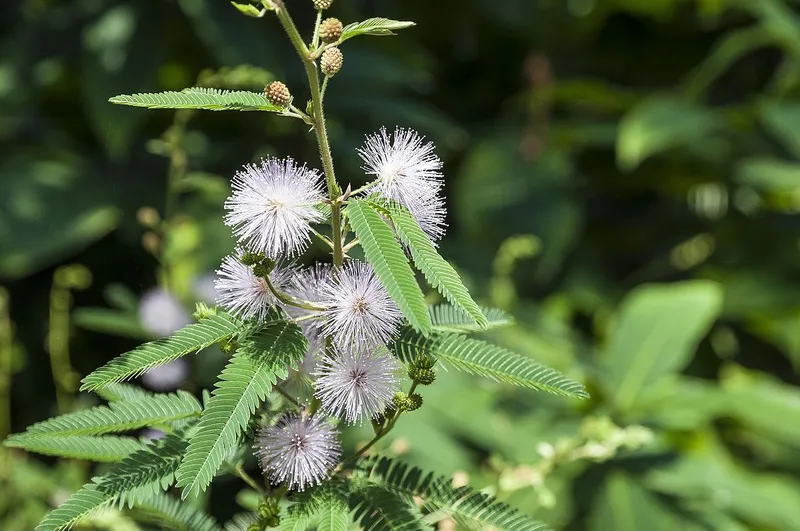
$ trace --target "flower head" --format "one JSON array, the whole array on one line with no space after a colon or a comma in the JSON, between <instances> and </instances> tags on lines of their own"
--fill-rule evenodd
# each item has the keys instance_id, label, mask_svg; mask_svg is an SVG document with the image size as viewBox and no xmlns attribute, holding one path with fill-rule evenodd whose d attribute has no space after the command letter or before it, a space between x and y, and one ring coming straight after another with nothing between
<instances>
[{"instance_id":1,"label":"flower head","mask_svg":"<svg viewBox=\"0 0 800 531\"><path fill-rule=\"evenodd\" d=\"M391 402L400 382L399 372L401 368L400 363L383 348L375 352L353 350L339 351L335 358L326 357L318 364L315 396L321 401L323 409L332 416L343 416L348 423L360 422L367 418L377 418Z\"/></svg>"},{"instance_id":2,"label":"flower head","mask_svg":"<svg viewBox=\"0 0 800 531\"><path fill-rule=\"evenodd\" d=\"M189 367L186 359L180 358L161 365L148 370L142 374L141 380L144 385L156 391L168 391L177 389L186 379L189 373Z\"/></svg>"},{"instance_id":3,"label":"flower head","mask_svg":"<svg viewBox=\"0 0 800 531\"><path fill-rule=\"evenodd\" d=\"M281 160L270 158L262 161L260 165L249 165L236 174L232 182L233 193L224 204L228 212L224 220L249 250L264 253L272 259L284 254L294 255L302 251L310 240L310 223L322 221L323 216L314 206L323 200L320 176L316 171L295 165L292 159Z\"/></svg>"},{"instance_id":4,"label":"flower head","mask_svg":"<svg viewBox=\"0 0 800 531\"><path fill-rule=\"evenodd\" d=\"M246 320L254 318L262 322L266 317L271 306L279 304L267 285L266 280L255 275L252 268L242 263L238 256L231 255L224 258L221 266L217 273L215 284L217 292L217 303L238 317ZM281 289L287 284L291 273L291 269L277 266L269 274L270 281L276 288Z\"/></svg>"},{"instance_id":5,"label":"flower head","mask_svg":"<svg viewBox=\"0 0 800 531\"><path fill-rule=\"evenodd\" d=\"M438 239L443 233L444 216L445 212L443 201L438 197L443 184L443 177L441 172L442 162L434 152L434 146L432 142L424 143L424 138L411 129L396 128L393 135L389 135L384 127L379 132L367 137L365 145L358 150L364 162L364 171L378 179L367 189L365 193L377 193L406 207L432 239Z\"/></svg>"},{"instance_id":6,"label":"flower head","mask_svg":"<svg viewBox=\"0 0 800 531\"><path fill-rule=\"evenodd\" d=\"M401 321L402 314L378 278L372 266L363 262L350 261L338 273L338 277L333 281L322 286L324 294L323 305L326 309L323 313L323 334L332 336L336 345L347 350L358 349L370 349L387 342L395 333Z\"/></svg>"},{"instance_id":7,"label":"flower head","mask_svg":"<svg viewBox=\"0 0 800 531\"><path fill-rule=\"evenodd\" d=\"M309 416L287 413L273 426L263 428L258 434L255 447L262 467L273 483L286 482L290 489L302 490L315 485L328 476L328 472L336 465L341 452L341 448L337 437L338 433L330 423L320 416Z\"/></svg>"}]
</instances>

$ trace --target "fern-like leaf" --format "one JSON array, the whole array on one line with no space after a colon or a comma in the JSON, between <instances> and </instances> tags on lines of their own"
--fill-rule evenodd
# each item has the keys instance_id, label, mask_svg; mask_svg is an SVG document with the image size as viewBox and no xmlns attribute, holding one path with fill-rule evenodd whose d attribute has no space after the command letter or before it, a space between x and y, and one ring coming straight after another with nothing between
<instances>
[{"instance_id":1,"label":"fern-like leaf","mask_svg":"<svg viewBox=\"0 0 800 531\"><path fill-rule=\"evenodd\" d=\"M458 307L471 317L480 328L487 328L488 322L480 308L470 295L454 268L440 256L432 242L420 227L415 219L408 211L397 204L392 204L388 209L391 220L400 239L409 249L415 264L424 275L428 282L436 289L453 305Z\"/></svg>"},{"instance_id":2,"label":"fern-like leaf","mask_svg":"<svg viewBox=\"0 0 800 531\"><path fill-rule=\"evenodd\" d=\"M421 498L428 510L435 511L450 516L468 526L483 529L492 528L504 531L547 531L548 527L511 507L469 487L453 488L447 478L428 473L399 461L384 457L374 457L360 460L353 477L354 484L363 483L380 487L397 495L414 496Z\"/></svg>"},{"instance_id":3,"label":"fern-like leaf","mask_svg":"<svg viewBox=\"0 0 800 531\"><path fill-rule=\"evenodd\" d=\"M120 507L126 504L130 507L147 500L165 490L174 483L175 475L182 457L186 451L188 444L180 435L170 434L158 440L154 441L142 450L131 454L122 461L112 466L106 474L93 480L96 484L99 491L111 495L118 503Z\"/></svg>"},{"instance_id":4,"label":"fern-like leaf","mask_svg":"<svg viewBox=\"0 0 800 531\"><path fill-rule=\"evenodd\" d=\"M93 512L107 505L113 501L113 496L97 490L97 486L93 484L86 484L58 507L46 515L42 521L36 526L35 531L60 531L70 529Z\"/></svg>"},{"instance_id":5,"label":"fern-like leaf","mask_svg":"<svg viewBox=\"0 0 800 531\"><path fill-rule=\"evenodd\" d=\"M141 449L145 446L136 439L130 437L108 436L95 437L78 435L79 436L51 437L11 437L4 442L4 446L19 448L32 452L48 455L74 459L88 460L100 462L117 462L134 452Z\"/></svg>"},{"instance_id":6,"label":"fern-like leaf","mask_svg":"<svg viewBox=\"0 0 800 531\"><path fill-rule=\"evenodd\" d=\"M442 332L462 333L479 332L508 326L514 323L514 318L502 310L497 308L480 308L486 319L486 326L482 328L472 319L457 307L447 304L440 304L435 306L431 306L429 309L434 330Z\"/></svg>"},{"instance_id":7,"label":"fern-like leaf","mask_svg":"<svg viewBox=\"0 0 800 531\"><path fill-rule=\"evenodd\" d=\"M116 402L106 406L98 406L85 410L63 415L37 423L31 426L22 434L15 436L19 441L31 438L76 435L95 435L114 432L126 431L201 415L201 407L198 401L190 394L183 390L173 394L158 394L133 402Z\"/></svg>"},{"instance_id":8,"label":"fern-like leaf","mask_svg":"<svg viewBox=\"0 0 800 531\"><path fill-rule=\"evenodd\" d=\"M193 352L198 351L213 344L231 337L240 331L242 325L229 315L223 313L219 313L182 328L169 338L165 338L146 343L114 359L90 374L82 380L81 390L95 390L110 384L135 377L155 367L160 366Z\"/></svg>"},{"instance_id":9,"label":"fern-like leaf","mask_svg":"<svg viewBox=\"0 0 800 531\"><path fill-rule=\"evenodd\" d=\"M297 325L284 321L275 321L268 324L251 337L245 339L220 375L220 379L202 415L196 434L191 440L188 451L178 471L178 486L183 487L183 498L194 492L204 491L226 456L237 443L255 410L270 392L277 378L285 378L288 374L288 367L296 367L303 358L308 343Z\"/></svg>"},{"instance_id":10,"label":"fern-like leaf","mask_svg":"<svg viewBox=\"0 0 800 531\"><path fill-rule=\"evenodd\" d=\"M402 249L393 232L383 219L367 202L351 201L346 209L351 224L360 242L367 260L372 264L379 278L412 327L426 335L430 331L432 326L422 293L415 279L414 274Z\"/></svg>"},{"instance_id":11,"label":"fern-like leaf","mask_svg":"<svg viewBox=\"0 0 800 531\"><path fill-rule=\"evenodd\" d=\"M283 108L271 104L262 93L258 93L246 91L232 91L209 88L188 88L179 92L171 91L156 93L142 93L130 95L121 95L110 98L109 102L122 105L141 107L152 109L188 109L221 111L226 110L284 112Z\"/></svg>"},{"instance_id":12,"label":"fern-like leaf","mask_svg":"<svg viewBox=\"0 0 800 531\"><path fill-rule=\"evenodd\" d=\"M154 393L135 385L123 383L115 383L93 390L97 395L109 402L134 402L152 397Z\"/></svg>"},{"instance_id":13,"label":"fern-like leaf","mask_svg":"<svg viewBox=\"0 0 800 531\"><path fill-rule=\"evenodd\" d=\"M392 348L403 361L410 362L421 352L426 353L454 368L471 374L492 379L496 381L567 397L582 399L589 398L583 385L568 378L556 370L544 366L529 358L483 341L467 338L462 335L446 333L427 338L406 328L394 342Z\"/></svg>"},{"instance_id":14,"label":"fern-like leaf","mask_svg":"<svg viewBox=\"0 0 800 531\"><path fill-rule=\"evenodd\" d=\"M363 21L349 24L343 29L340 39L341 42L353 37L360 35L365 35L382 36L395 35L394 31L404 29L415 25L415 23L410 21L400 21L383 18L371 18Z\"/></svg>"},{"instance_id":15,"label":"fern-like leaf","mask_svg":"<svg viewBox=\"0 0 800 531\"><path fill-rule=\"evenodd\" d=\"M259 517L258 513L252 512L247 513L240 513L236 515L224 525L224 531L249 531L251 525L259 523ZM283 530L282 523L283 525L283 518L279 529ZM301 530L296 531L305 531L305 527Z\"/></svg>"},{"instance_id":16,"label":"fern-like leaf","mask_svg":"<svg viewBox=\"0 0 800 531\"><path fill-rule=\"evenodd\" d=\"M377 485L368 485L351 493L350 502L356 519L364 531L425 531L433 529L426 524L410 496L383 488Z\"/></svg>"},{"instance_id":17,"label":"fern-like leaf","mask_svg":"<svg viewBox=\"0 0 800 531\"><path fill-rule=\"evenodd\" d=\"M162 530L181 531L220 531L221 527L212 517L189 504L184 503L177 499L162 492L138 504L133 513L135 520L156 525Z\"/></svg>"}]
</instances>

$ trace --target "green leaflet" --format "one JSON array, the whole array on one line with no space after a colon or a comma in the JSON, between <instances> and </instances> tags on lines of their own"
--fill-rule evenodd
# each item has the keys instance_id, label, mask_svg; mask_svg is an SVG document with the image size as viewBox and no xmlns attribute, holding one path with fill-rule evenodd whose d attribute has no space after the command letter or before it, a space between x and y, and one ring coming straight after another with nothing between
<instances>
[{"instance_id":1,"label":"green leaflet","mask_svg":"<svg viewBox=\"0 0 800 531\"><path fill-rule=\"evenodd\" d=\"M135 377L155 367L160 366L188 354L202 349L232 336L240 331L242 325L226 313L219 313L182 328L170 337L146 343L114 359L85 377L82 381L81 390L94 390L116 382Z\"/></svg>"},{"instance_id":2,"label":"green leaflet","mask_svg":"<svg viewBox=\"0 0 800 531\"><path fill-rule=\"evenodd\" d=\"M461 333L480 332L511 325L514 323L513 317L502 310L497 308L481 308L481 312L486 317L486 328L481 328L477 323L458 308L449 304L440 304L429 308L434 331L444 332Z\"/></svg>"},{"instance_id":3,"label":"green leaflet","mask_svg":"<svg viewBox=\"0 0 800 531\"><path fill-rule=\"evenodd\" d=\"M388 209L390 218L401 241L408 246L415 264L422 272L429 283L435 288L452 304L460 308L470 316L480 328L486 328L488 323L480 308L470 295L454 268L440 256L432 242L420 227L414 217L405 209L394 203Z\"/></svg>"},{"instance_id":4,"label":"green leaflet","mask_svg":"<svg viewBox=\"0 0 800 531\"><path fill-rule=\"evenodd\" d=\"M109 102L122 105L141 107L152 109L190 109L219 111L226 110L283 112L283 108L273 105L260 93L245 91L232 91L209 88L188 88L179 92L171 91L156 93L144 93L129 95L121 95L110 98Z\"/></svg>"},{"instance_id":5,"label":"green leaflet","mask_svg":"<svg viewBox=\"0 0 800 531\"><path fill-rule=\"evenodd\" d=\"M341 42L353 37L360 35L365 35L382 36L395 35L394 31L403 29L417 25L413 22L409 21L399 21L378 17L380 18L372 18L359 22L349 24L343 28L342 34L339 40Z\"/></svg>"},{"instance_id":6,"label":"green leaflet","mask_svg":"<svg viewBox=\"0 0 800 531\"><path fill-rule=\"evenodd\" d=\"M140 441L131 437L109 436L98 436L73 435L71 436L43 437L12 437L4 442L4 446L19 448L32 452L48 455L75 459L88 460L100 462L117 462L132 453L145 447Z\"/></svg>"},{"instance_id":7,"label":"green leaflet","mask_svg":"<svg viewBox=\"0 0 800 531\"><path fill-rule=\"evenodd\" d=\"M187 497L190 493L204 491L229 452L237 444L253 413L270 392L278 377L285 378L288 373L287 367L296 367L304 356L308 343L297 325L284 321L275 321L267 324L252 336L242 340L236 353L223 370L215 389L203 412L201 419L177 474L178 486L183 488L183 498Z\"/></svg>"},{"instance_id":8,"label":"green leaflet","mask_svg":"<svg viewBox=\"0 0 800 531\"><path fill-rule=\"evenodd\" d=\"M420 531L433 529L422 520L422 516L410 496L403 493L384 488L378 485L368 485L355 491L351 495L350 500L356 520L364 531Z\"/></svg>"},{"instance_id":9,"label":"green leaflet","mask_svg":"<svg viewBox=\"0 0 800 531\"><path fill-rule=\"evenodd\" d=\"M184 391L178 391L177 393L152 395L135 402L116 402L106 406L97 406L87 410L70 413L31 425L24 433L13 436L13 440L22 441L32 438L74 435L92 435L131 430L199 415L201 410L199 402L190 394Z\"/></svg>"},{"instance_id":10,"label":"green leaflet","mask_svg":"<svg viewBox=\"0 0 800 531\"><path fill-rule=\"evenodd\" d=\"M36 528L36 531L56 531L70 528L91 512L119 500L121 504L125 502L131 504L147 499L164 490L171 484L183 453L187 445L179 436L169 435L133 453L120 462L112 466L106 474L99 478L95 478L93 483L85 485L57 508L50 512Z\"/></svg>"},{"instance_id":11,"label":"green leaflet","mask_svg":"<svg viewBox=\"0 0 800 531\"><path fill-rule=\"evenodd\" d=\"M566 377L557 371L542 365L529 358L483 341L467 338L461 335L445 333L426 338L406 327L393 343L392 349L405 362L411 361L420 352L424 352L454 368L471 374L488 378L500 382L568 397L583 399L588 398L588 394L582 385Z\"/></svg>"},{"instance_id":12,"label":"green leaflet","mask_svg":"<svg viewBox=\"0 0 800 531\"><path fill-rule=\"evenodd\" d=\"M357 464L352 480L354 484L378 486L398 496L416 496L421 498L429 510L442 512L467 525L478 525L480 529L491 528L507 531L547 531L548 527L511 507L469 487L453 488L448 478L425 472L402 462L385 457L373 457L360 460ZM376 491L369 490L370 495Z\"/></svg>"},{"instance_id":13,"label":"green leaflet","mask_svg":"<svg viewBox=\"0 0 800 531\"><path fill-rule=\"evenodd\" d=\"M168 529L176 531L218 531L222 528L212 517L192 506L164 493L159 493L138 504L134 511L135 520L157 525L162 529Z\"/></svg>"},{"instance_id":14,"label":"green leaflet","mask_svg":"<svg viewBox=\"0 0 800 531\"><path fill-rule=\"evenodd\" d=\"M381 281L412 327L424 334L430 333L432 326L430 317L421 291L406 257L392 230L383 219L368 203L353 200L348 205L346 211L355 232L360 241L367 260L374 268Z\"/></svg>"},{"instance_id":15,"label":"green leaflet","mask_svg":"<svg viewBox=\"0 0 800 531\"><path fill-rule=\"evenodd\" d=\"M114 383L103 387L99 388L94 391L97 395L109 402L132 401L136 401L152 397L155 394L137 385L122 383Z\"/></svg>"},{"instance_id":16,"label":"green leaflet","mask_svg":"<svg viewBox=\"0 0 800 531\"><path fill-rule=\"evenodd\" d=\"M44 519L36 526L35 531L57 531L69 529L92 512L113 502L113 497L106 493L99 492L95 484L86 484L58 507L46 515Z\"/></svg>"}]
</instances>

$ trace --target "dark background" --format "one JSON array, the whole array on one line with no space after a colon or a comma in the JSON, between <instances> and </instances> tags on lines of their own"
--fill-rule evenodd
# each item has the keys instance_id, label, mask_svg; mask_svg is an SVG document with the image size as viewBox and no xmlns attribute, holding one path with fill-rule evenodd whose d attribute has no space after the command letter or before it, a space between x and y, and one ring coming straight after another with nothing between
<instances>
[{"instance_id":1,"label":"dark background","mask_svg":"<svg viewBox=\"0 0 800 531\"><path fill-rule=\"evenodd\" d=\"M800 10L793 0L507 0L367 1L337 0L329 13L347 23L376 15L418 23L394 37L360 37L343 44L344 66L328 88L326 106L338 178L360 186L365 180L355 148L378 127L411 126L434 142L445 163L449 231L440 248L459 268L479 301L514 313L518 326L493 334L493 339L585 382L594 396L587 403L574 403L447 373L426 393L426 408L405 420L384 449L495 494L558 529L621 530L663 529L792 530L800 523L800 394L797 389L800 345ZM0 9L0 300L1 383L12 373L10 392L0 386L12 433L58 412L51 366L68 355L75 373L55 371L66 391L95 367L153 335L139 323L138 297L157 286L169 290L190 312L198 296L196 287L234 245L220 218L230 178L240 166L269 153L319 165L313 137L301 122L259 113L180 113L117 107L106 102L110 96L200 86L260 90L272 78L285 81L300 104L308 97L302 66L273 17L247 19L224 0L6 1ZM87 479L88 467L12 453L3 456L2 529L30 529L47 508ZM663 368L633 397L621 401L617 385L639 360ZM212 352L194 358L185 389L211 387L222 357ZM211 495L211 511L223 520L240 509L232 499L242 485L225 479ZM309 0L286 0L303 33L309 33L314 17ZM541 442L558 449L554 470L543 464ZM649 428L650 442L622 447L641 427ZM166 234L147 219L155 214L167 218ZM81 394L68 408L92 404L92 398Z\"/></svg>"}]
</instances>

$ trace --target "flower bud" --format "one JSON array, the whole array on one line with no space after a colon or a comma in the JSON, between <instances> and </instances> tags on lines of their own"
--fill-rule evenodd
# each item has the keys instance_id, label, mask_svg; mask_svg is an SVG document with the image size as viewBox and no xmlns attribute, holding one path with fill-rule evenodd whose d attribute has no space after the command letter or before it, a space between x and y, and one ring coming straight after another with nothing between
<instances>
[{"instance_id":1,"label":"flower bud","mask_svg":"<svg viewBox=\"0 0 800 531\"><path fill-rule=\"evenodd\" d=\"M265 259L265 255L262 253L245 252L239 257L239 261L243 264L249 266L253 266L259 263Z\"/></svg>"},{"instance_id":2,"label":"flower bud","mask_svg":"<svg viewBox=\"0 0 800 531\"><path fill-rule=\"evenodd\" d=\"M407 397L407 401L406 410L409 411L414 411L418 409L422 406L423 400L422 396L418 394L414 393Z\"/></svg>"},{"instance_id":3,"label":"flower bud","mask_svg":"<svg viewBox=\"0 0 800 531\"><path fill-rule=\"evenodd\" d=\"M411 379L417 383L421 385L429 385L434 382L436 376L434 370L429 368L424 368L417 366L412 365L408 369L408 374Z\"/></svg>"},{"instance_id":4,"label":"flower bud","mask_svg":"<svg viewBox=\"0 0 800 531\"><path fill-rule=\"evenodd\" d=\"M343 24L338 18L327 18L320 24L319 35L324 42L333 42L339 39L343 30Z\"/></svg>"},{"instance_id":5,"label":"flower bud","mask_svg":"<svg viewBox=\"0 0 800 531\"><path fill-rule=\"evenodd\" d=\"M195 312L192 314L195 319L199 321L199 320L207 318L211 316L216 315L216 308L210 307L203 302L197 302Z\"/></svg>"},{"instance_id":6,"label":"flower bud","mask_svg":"<svg viewBox=\"0 0 800 531\"><path fill-rule=\"evenodd\" d=\"M312 0L313 6L314 4L315 9L320 10L324 10L330 8L333 2L333 0Z\"/></svg>"},{"instance_id":7,"label":"flower bud","mask_svg":"<svg viewBox=\"0 0 800 531\"><path fill-rule=\"evenodd\" d=\"M274 81L265 87L264 94L267 100L272 104L281 107L285 107L291 102L291 95L286 85L279 81Z\"/></svg>"},{"instance_id":8,"label":"flower bud","mask_svg":"<svg viewBox=\"0 0 800 531\"><path fill-rule=\"evenodd\" d=\"M393 397L392 402L396 409L400 411L405 411L408 404L408 396L403 392L397 392Z\"/></svg>"},{"instance_id":9,"label":"flower bud","mask_svg":"<svg viewBox=\"0 0 800 531\"><path fill-rule=\"evenodd\" d=\"M257 277L261 278L265 278L272 272L275 267L275 262L265 257L265 259L253 266L253 272Z\"/></svg>"},{"instance_id":10,"label":"flower bud","mask_svg":"<svg viewBox=\"0 0 800 531\"><path fill-rule=\"evenodd\" d=\"M321 57L321 68L323 73L327 76L331 77L338 73L342 66L343 62L343 55L341 51L338 47L333 47L325 50Z\"/></svg>"},{"instance_id":11,"label":"flower bud","mask_svg":"<svg viewBox=\"0 0 800 531\"><path fill-rule=\"evenodd\" d=\"M225 354L229 356L234 354L238 347L238 343L235 337L225 340L219 343L220 350Z\"/></svg>"}]
</instances>

